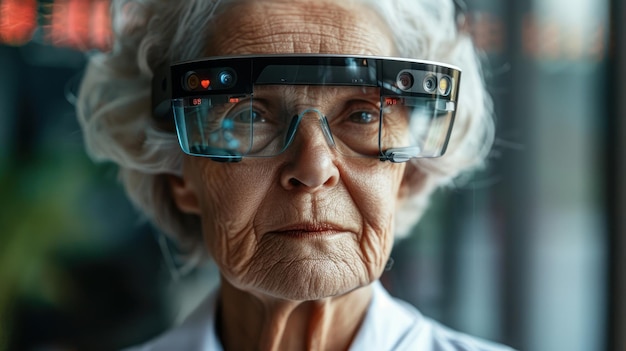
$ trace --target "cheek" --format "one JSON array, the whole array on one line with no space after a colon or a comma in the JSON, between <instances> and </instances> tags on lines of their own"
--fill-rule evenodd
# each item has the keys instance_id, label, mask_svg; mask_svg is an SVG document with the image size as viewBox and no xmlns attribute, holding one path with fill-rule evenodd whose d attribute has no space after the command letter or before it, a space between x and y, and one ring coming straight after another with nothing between
<instances>
[{"instance_id":1,"label":"cheek","mask_svg":"<svg viewBox=\"0 0 626 351\"><path fill-rule=\"evenodd\" d=\"M394 228L395 216L400 194L400 188L405 168L404 164L387 164L383 167L379 164L375 171L364 169L355 169L351 172L346 172L347 186L355 204L361 214L362 226L362 236L359 242L363 263L368 269L372 275L377 276L381 274L388 259L394 240Z\"/></svg>"},{"instance_id":2,"label":"cheek","mask_svg":"<svg viewBox=\"0 0 626 351\"><path fill-rule=\"evenodd\" d=\"M363 220L382 232L387 232L389 222L395 214L396 207L399 201L401 184L405 167L405 164L392 164L388 163L382 167L378 164L379 169L362 170L357 168L347 173L344 178L347 183L348 190L363 217Z\"/></svg>"},{"instance_id":3,"label":"cheek","mask_svg":"<svg viewBox=\"0 0 626 351\"><path fill-rule=\"evenodd\" d=\"M196 186L202 212L201 216L204 240L209 253L224 274L238 274L247 269L257 246L258 240L253 223L259 207L271 187L267 170L260 167L251 168L240 164L230 165L216 164L208 164L197 172Z\"/></svg>"}]
</instances>

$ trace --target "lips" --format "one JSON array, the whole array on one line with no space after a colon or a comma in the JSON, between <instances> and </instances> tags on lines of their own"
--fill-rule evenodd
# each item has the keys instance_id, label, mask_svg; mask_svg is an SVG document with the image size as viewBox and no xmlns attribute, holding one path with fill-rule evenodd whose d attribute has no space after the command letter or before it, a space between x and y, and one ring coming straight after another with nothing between
<instances>
[{"instance_id":1,"label":"lips","mask_svg":"<svg viewBox=\"0 0 626 351\"><path fill-rule=\"evenodd\" d=\"M300 223L296 224L285 226L275 230L272 230L271 233L287 236L296 237L303 237L324 236L331 235L348 232L348 230L338 225L330 223Z\"/></svg>"}]
</instances>

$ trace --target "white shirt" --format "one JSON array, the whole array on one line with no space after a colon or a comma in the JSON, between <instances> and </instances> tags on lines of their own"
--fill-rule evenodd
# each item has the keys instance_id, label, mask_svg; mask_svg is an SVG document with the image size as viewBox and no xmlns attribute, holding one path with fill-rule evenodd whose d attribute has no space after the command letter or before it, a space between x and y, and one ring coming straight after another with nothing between
<instances>
[{"instance_id":1,"label":"white shirt","mask_svg":"<svg viewBox=\"0 0 626 351\"><path fill-rule=\"evenodd\" d=\"M425 317L413 306L403 301L391 297L378 281L373 284L373 293L371 302L362 325L350 347L350 351L374 350L379 351L387 350L400 351L406 350L415 351L513 351L513 349L492 343L451 330L430 319ZM217 291L215 291L195 309L184 322L155 339L130 351L224 351L216 333L215 322Z\"/></svg>"}]
</instances>

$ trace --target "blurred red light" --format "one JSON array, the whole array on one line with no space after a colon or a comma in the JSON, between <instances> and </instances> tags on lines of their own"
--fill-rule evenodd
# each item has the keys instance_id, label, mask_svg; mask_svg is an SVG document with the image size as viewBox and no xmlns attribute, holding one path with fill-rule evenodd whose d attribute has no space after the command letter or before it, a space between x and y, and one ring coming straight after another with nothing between
<instances>
[{"instance_id":1,"label":"blurred red light","mask_svg":"<svg viewBox=\"0 0 626 351\"><path fill-rule=\"evenodd\" d=\"M49 27L48 38L54 45L59 46L71 47L78 49L86 49L88 44L89 32L89 20L90 2L86 1L62 0L57 0L52 6L52 14Z\"/></svg>"},{"instance_id":2,"label":"blurred red light","mask_svg":"<svg viewBox=\"0 0 626 351\"><path fill-rule=\"evenodd\" d=\"M108 50L110 46L111 34L109 8L110 0L56 0L51 6L51 13L49 23L46 27L46 39L56 46L70 47L79 50L87 50L92 48L96 48L102 50Z\"/></svg>"},{"instance_id":3,"label":"blurred red light","mask_svg":"<svg viewBox=\"0 0 626 351\"><path fill-rule=\"evenodd\" d=\"M0 43L12 45L22 45L30 41L37 27L37 4L36 0L5 0L0 2Z\"/></svg>"},{"instance_id":4,"label":"blurred red light","mask_svg":"<svg viewBox=\"0 0 626 351\"><path fill-rule=\"evenodd\" d=\"M101 50L107 50L110 48L112 36L110 18L110 0L94 0L92 7L91 34L91 42L92 46Z\"/></svg>"}]
</instances>

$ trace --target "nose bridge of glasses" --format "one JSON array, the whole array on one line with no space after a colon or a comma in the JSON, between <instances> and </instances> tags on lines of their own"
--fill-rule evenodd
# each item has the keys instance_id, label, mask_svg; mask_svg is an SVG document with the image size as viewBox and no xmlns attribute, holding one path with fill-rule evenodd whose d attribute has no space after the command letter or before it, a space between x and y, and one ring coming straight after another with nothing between
<instances>
[{"instance_id":1,"label":"nose bridge of glasses","mask_svg":"<svg viewBox=\"0 0 626 351\"><path fill-rule=\"evenodd\" d=\"M330 147L334 147L335 143L326 117L320 110L313 108L308 108L301 112L300 114L293 116L286 136L286 148L294 141L297 131L306 128L305 134L315 133L315 129L314 125L318 124L326 141Z\"/></svg>"}]
</instances>

